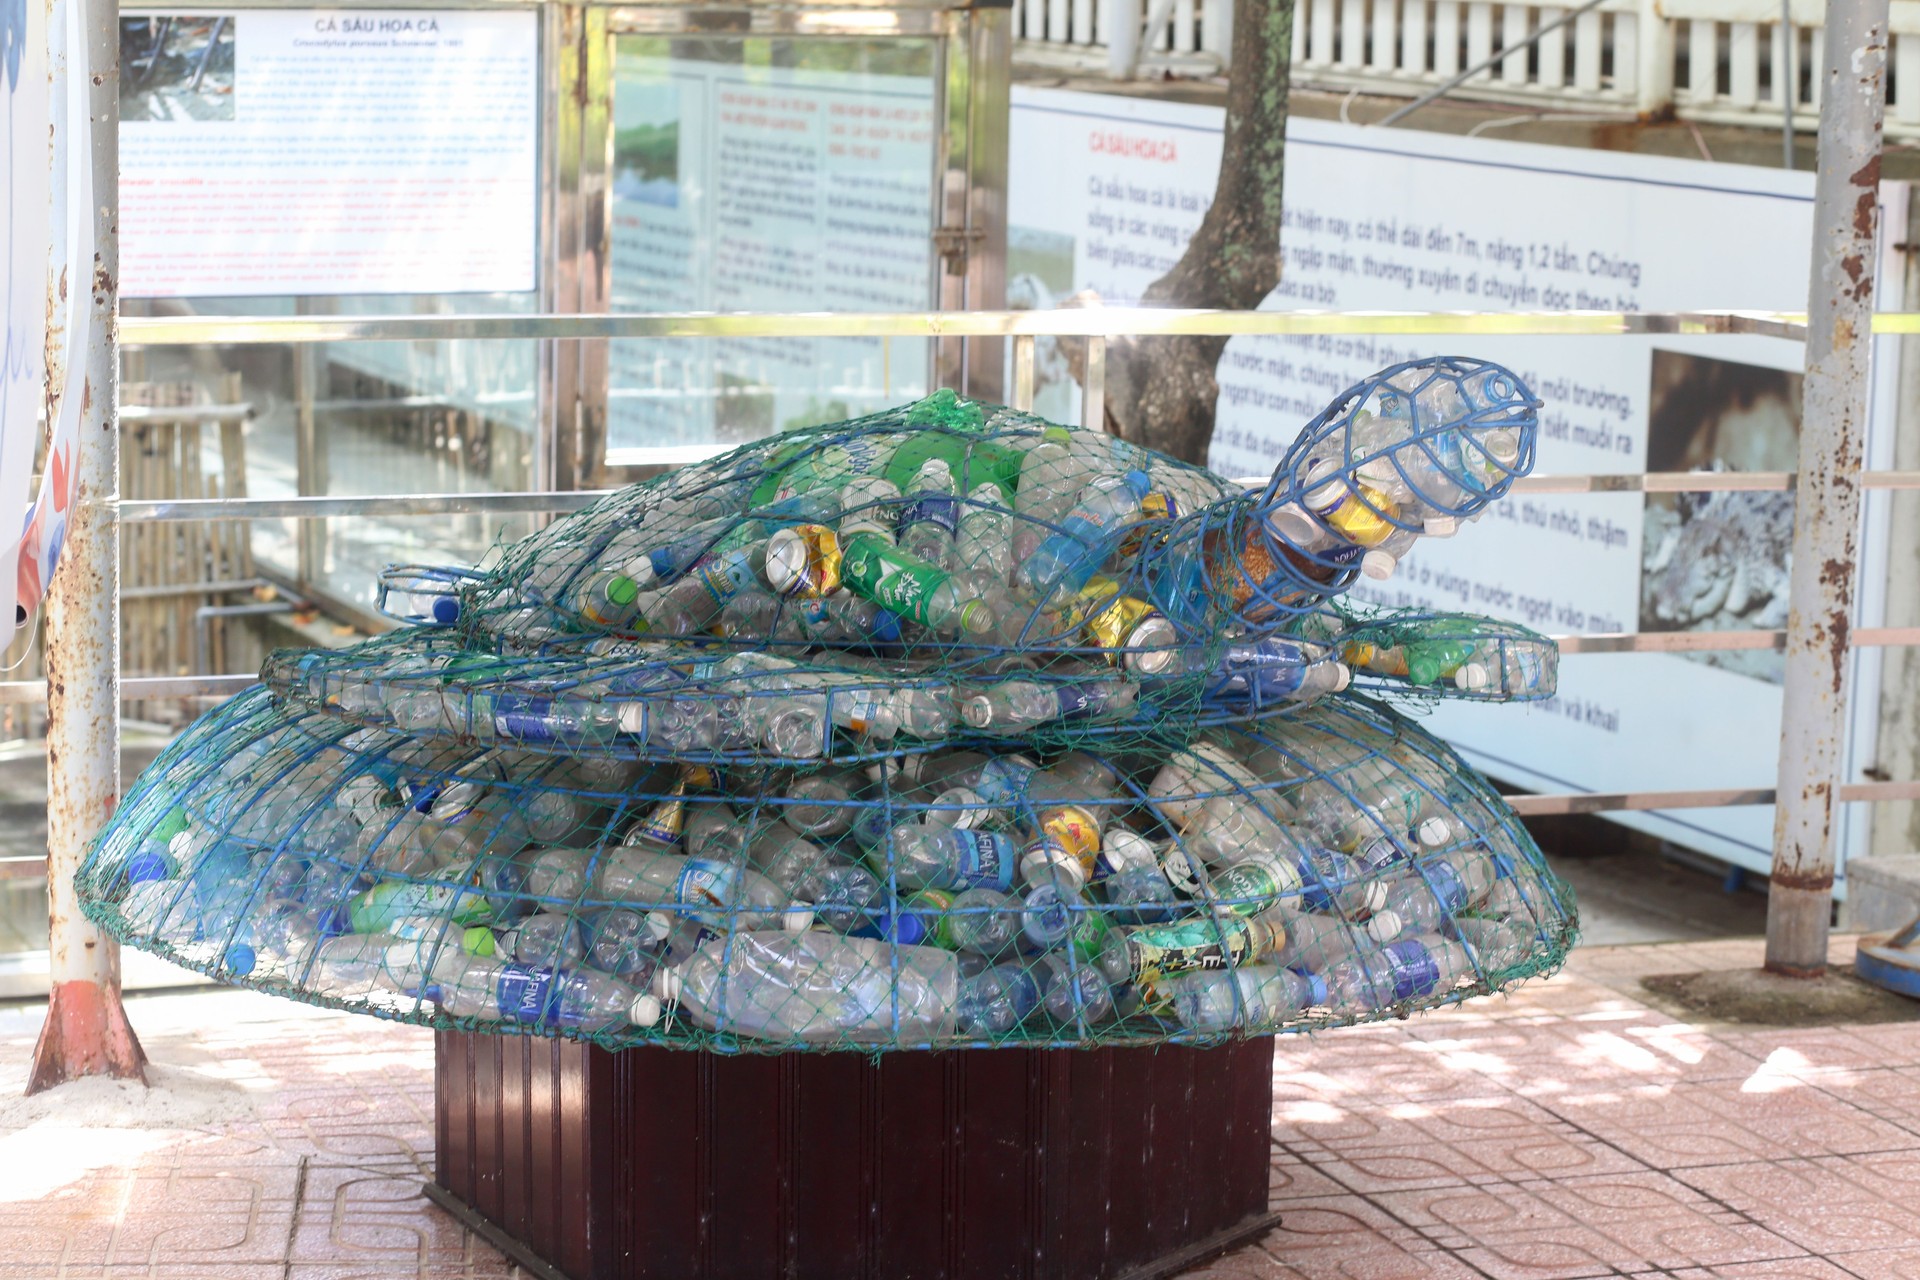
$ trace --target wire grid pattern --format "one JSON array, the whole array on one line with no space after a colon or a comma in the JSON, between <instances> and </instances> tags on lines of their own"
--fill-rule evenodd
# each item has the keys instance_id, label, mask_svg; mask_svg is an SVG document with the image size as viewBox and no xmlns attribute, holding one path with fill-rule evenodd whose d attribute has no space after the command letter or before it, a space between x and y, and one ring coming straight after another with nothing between
<instances>
[{"instance_id":1,"label":"wire grid pattern","mask_svg":"<svg viewBox=\"0 0 1920 1280\"><path fill-rule=\"evenodd\" d=\"M204 717L144 774L94 848L80 879L88 913L126 941L235 984L431 1025L737 1051L1205 1042L1393 1016L1505 987L1558 965L1577 930L1573 900L1496 793L1444 745L1351 683L1408 695L1512 700L1552 694L1555 652L1543 636L1469 615L1363 614L1330 603L1360 573L1386 573L1419 535L1452 534L1531 465L1536 401L1498 366L1441 359L1392 369L1344 395L1304 431L1264 495L1118 441L943 394L887 414L784 436L624 491L509 548L485 571L397 568L381 584L387 610L419 625L343 650L276 653L257 688Z\"/></svg>"}]
</instances>

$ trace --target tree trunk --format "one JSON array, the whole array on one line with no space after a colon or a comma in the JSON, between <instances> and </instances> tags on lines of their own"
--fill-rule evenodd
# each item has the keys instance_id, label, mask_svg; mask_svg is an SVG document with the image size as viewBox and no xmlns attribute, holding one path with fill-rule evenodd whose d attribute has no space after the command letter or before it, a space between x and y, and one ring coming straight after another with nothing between
<instances>
[{"instance_id":1,"label":"tree trunk","mask_svg":"<svg viewBox=\"0 0 1920 1280\"><path fill-rule=\"evenodd\" d=\"M1212 203L1178 264L1143 292L1143 306L1255 310L1280 281L1281 262L1279 246L1294 0L1236 0L1222 162ZM1215 371L1227 338L1181 336L1114 340L1109 343L1106 390L1108 429L1128 440L1204 465L1214 431L1218 388Z\"/></svg>"}]
</instances>

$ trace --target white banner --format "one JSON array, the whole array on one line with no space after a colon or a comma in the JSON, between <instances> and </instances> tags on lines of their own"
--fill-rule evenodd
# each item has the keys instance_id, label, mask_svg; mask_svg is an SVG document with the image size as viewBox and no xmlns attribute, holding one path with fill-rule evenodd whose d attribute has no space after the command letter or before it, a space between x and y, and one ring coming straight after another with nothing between
<instances>
[{"instance_id":1,"label":"white banner","mask_svg":"<svg viewBox=\"0 0 1920 1280\"><path fill-rule=\"evenodd\" d=\"M122 82L121 172L122 294L131 298L529 291L536 286L539 26L533 10L249 10L142 13L121 18Z\"/></svg>"},{"instance_id":2,"label":"white banner","mask_svg":"<svg viewBox=\"0 0 1920 1280\"><path fill-rule=\"evenodd\" d=\"M1811 174L1294 120L1288 130L1283 283L1265 306L1356 310L1805 309L1811 234ZM1210 464L1228 475L1266 474L1304 423L1344 388L1381 367L1420 355L1463 354L1506 362L1545 400L1538 474L1701 469L1794 470L1798 446L1800 345L1759 338L1234 338L1219 364L1220 411ZM1512 498L1452 541L1424 541L1392 581L1356 588L1358 600L1510 617L1549 633L1782 627L1792 500L1785 495L1630 496ZM1084 287L1129 302L1178 259L1212 197L1220 155L1221 112L1213 108L1061 91L1015 88L1010 201L1010 295L1041 306ZM1560 697L1537 708L1443 705L1433 725L1500 778L1542 792L1770 786L1777 767L1781 657L1773 652L1573 656L1562 662ZM1623 816L1619 819L1759 870L1771 857L1771 809L1753 807ZM1074 420L1076 395L1062 363L1042 351L1041 411ZM1870 744L1875 673L1867 670L1857 700ZM1864 580L1862 625L1870 625L1881 592Z\"/></svg>"},{"instance_id":3,"label":"white banner","mask_svg":"<svg viewBox=\"0 0 1920 1280\"><path fill-rule=\"evenodd\" d=\"M45 392L44 354L50 248L49 93L45 3L0 4L0 90L4 90L4 120L0 120L6 179L4 246L5 337L0 350L0 618L16 620L19 606L15 570Z\"/></svg>"}]
</instances>

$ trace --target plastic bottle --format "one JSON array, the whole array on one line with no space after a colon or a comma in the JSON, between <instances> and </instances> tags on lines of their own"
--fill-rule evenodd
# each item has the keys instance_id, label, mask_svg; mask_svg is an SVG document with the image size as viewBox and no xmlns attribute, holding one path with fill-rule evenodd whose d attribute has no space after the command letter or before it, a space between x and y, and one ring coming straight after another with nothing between
<instances>
[{"instance_id":1,"label":"plastic bottle","mask_svg":"<svg viewBox=\"0 0 1920 1280\"><path fill-rule=\"evenodd\" d=\"M527 916L497 939L499 951L520 963L564 968L580 964L585 960L587 948L575 919L569 914L547 911Z\"/></svg>"},{"instance_id":2,"label":"plastic bottle","mask_svg":"<svg viewBox=\"0 0 1920 1280\"><path fill-rule=\"evenodd\" d=\"M1259 850L1242 855L1219 869L1211 878L1212 898L1215 912L1227 915L1258 916L1288 897L1298 898L1301 885L1300 871L1284 854L1271 850Z\"/></svg>"},{"instance_id":3,"label":"plastic bottle","mask_svg":"<svg viewBox=\"0 0 1920 1280\"><path fill-rule=\"evenodd\" d=\"M717 930L806 929L811 923L812 911L797 904L775 883L745 866L624 847L606 851L594 884L596 896L619 902L674 910Z\"/></svg>"},{"instance_id":4,"label":"plastic bottle","mask_svg":"<svg viewBox=\"0 0 1920 1280\"><path fill-rule=\"evenodd\" d=\"M896 884L906 889L929 888L963 889L981 887L1007 891L1012 885L1019 847L1006 835L990 831L912 826L896 829L892 843L892 867L888 866L884 851L868 856L873 869L885 880L890 870Z\"/></svg>"},{"instance_id":5,"label":"plastic bottle","mask_svg":"<svg viewBox=\"0 0 1920 1280\"><path fill-rule=\"evenodd\" d=\"M671 1010L706 1029L778 1042L805 1043L923 1043L953 1034L958 1024L960 979L954 954L929 947L898 947L884 941L843 936L818 930L794 934L746 932L701 943L682 967L656 971L652 989L661 1010Z\"/></svg>"},{"instance_id":6,"label":"plastic bottle","mask_svg":"<svg viewBox=\"0 0 1920 1280\"><path fill-rule=\"evenodd\" d=\"M1040 987L1033 974L1015 963L989 967L976 974L960 979L955 1024L961 1034L996 1036L1008 1034L1030 1017L1040 1003Z\"/></svg>"},{"instance_id":7,"label":"plastic bottle","mask_svg":"<svg viewBox=\"0 0 1920 1280\"><path fill-rule=\"evenodd\" d=\"M1263 784L1261 789L1248 794L1219 795L1208 800L1188 820L1181 830L1181 845L1189 855L1198 855L1210 866L1223 866L1255 854L1270 853L1290 842L1284 824L1289 815L1277 789Z\"/></svg>"},{"instance_id":8,"label":"plastic bottle","mask_svg":"<svg viewBox=\"0 0 1920 1280\"><path fill-rule=\"evenodd\" d=\"M1391 942L1374 951L1358 953L1323 970L1333 1007L1385 1008L1397 1003L1446 990L1477 976L1470 956L1458 942L1430 934Z\"/></svg>"},{"instance_id":9,"label":"plastic bottle","mask_svg":"<svg viewBox=\"0 0 1920 1280\"><path fill-rule=\"evenodd\" d=\"M1200 1032L1222 1032L1238 1028L1275 1028L1303 1010L1328 1004L1328 985L1325 979L1267 963L1223 971L1193 972L1170 979L1159 987L1158 994L1171 1002L1175 1018L1188 1030Z\"/></svg>"},{"instance_id":10,"label":"plastic bottle","mask_svg":"<svg viewBox=\"0 0 1920 1280\"><path fill-rule=\"evenodd\" d=\"M794 778L787 788L786 803L780 807L784 821L798 833L817 839L831 839L844 834L851 828L855 815L854 798L862 780L857 767L827 768Z\"/></svg>"},{"instance_id":11,"label":"plastic bottle","mask_svg":"<svg viewBox=\"0 0 1920 1280\"><path fill-rule=\"evenodd\" d=\"M988 574L1004 585L1010 583L1013 564L1014 505L1006 490L989 482L972 485L960 510L955 555L955 566L963 572Z\"/></svg>"},{"instance_id":12,"label":"plastic bottle","mask_svg":"<svg viewBox=\"0 0 1920 1280\"><path fill-rule=\"evenodd\" d=\"M432 878L409 881L389 880L379 882L348 904L348 917L354 933L387 932L397 921L409 917L426 917L465 926L489 922L519 896L523 881L517 865L509 858L483 858L435 873Z\"/></svg>"},{"instance_id":13,"label":"plastic bottle","mask_svg":"<svg viewBox=\"0 0 1920 1280\"><path fill-rule=\"evenodd\" d=\"M1375 942L1386 943L1399 937L1435 933L1445 928L1452 917L1484 900L1500 876L1492 854L1481 848L1469 848L1424 856L1413 862L1407 871L1385 883L1384 904L1367 920L1366 929Z\"/></svg>"},{"instance_id":14,"label":"plastic bottle","mask_svg":"<svg viewBox=\"0 0 1920 1280\"><path fill-rule=\"evenodd\" d=\"M1306 972L1323 973L1332 966L1346 961L1354 956L1377 949L1377 945L1364 929L1334 915L1315 912L1290 916L1285 922L1286 936L1284 943L1272 956L1273 963Z\"/></svg>"},{"instance_id":15,"label":"plastic bottle","mask_svg":"<svg viewBox=\"0 0 1920 1280\"><path fill-rule=\"evenodd\" d=\"M645 986L659 962L658 947L663 940L658 931L649 925L646 913L628 908L610 908L578 916L578 928L585 947L585 963L594 968L621 978L637 986Z\"/></svg>"},{"instance_id":16,"label":"plastic bottle","mask_svg":"<svg viewBox=\"0 0 1920 1280\"><path fill-rule=\"evenodd\" d=\"M947 462L939 458L930 458L922 466L905 495L907 501L900 511L896 539L902 550L949 571L962 567L956 560L956 537L959 529L960 507L952 474Z\"/></svg>"},{"instance_id":17,"label":"plastic bottle","mask_svg":"<svg viewBox=\"0 0 1920 1280\"><path fill-rule=\"evenodd\" d=\"M1113 533L1142 518L1141 503L1151 487L1146 473L1135 469L1120 476L1097 479L1083 490L1069 513L1017 568L1017 583L1033 591L1078 592L1102 565Z\"/></svg>"},{"instance_id":18,"label":"plastic bottle","mask_svg":"<svg viewBox=\"0 0 1920 1280\"><path fill-rule=\"evenodd\" d=\"M690 637L709 629L730 601L754 586L760 575L752 549L740 549L704 559L691 572L664 589L640 593L635 602L635 613L650 635ZM755 548L764 552L764 543Z\"/></svg>"},{"instance_id":19,"label":"plastic bottle","mask_svg":"<svg viewBox=\"0 0 1920 1280\"><path fill-rule=\"evenodd\" d=\"M831 928L842 933L853 932L886 894L879 878L865 866L840 861L836 858L815 865L796 882L796 898L813 903L814 916Z\"/></svg>"},{"instance_id":20,"label":"plastic bottle","mask_svg":"<svg viewBox=\"0 0 1920 1280\"><path fill-rule=\"evenodd\" d=\"M1056 1023L1073 1025L1083 1020L1087 1025L1108 1021L1115 1013L1115 1003L1110 985L1098 967L1088 959L1060 951L1042 957L1035 966L1043 991L1043 1008Z\"/></svg>"},{"instance_id":21,"label":"plastic bottle","mask_svg":"<svg viewBox=\"0 0 1920 1280\"><path fill-rule=\"evenodd\" d=\"M1318 647L1282 637L1267 637L1251 642L1229 644L1222 653L1213 676L1204 687L1203 697L1209 701L1253 710L1307 701L1346 689L1353 676L1348 666L1327 656Z\"/></svg>"},{"instance_id":22,"label":"plastic bottle","mask_svg":"<svg viewBox=\"0 0 1920 1280\"><path fill-rule=\"evenodd\" d=\"M637 1021L634 1011L652 1012L639 992L611 975L587 969L566 970L503 962L478 957L456 957L457 962L435 966L434 987L441 1009L450 1016L488 1021L502 1020L595 1033L616 1029Z\"/></svg>"},{"instance_id":23,"label":"plastic bottle","mask_svg":"<svg viewBox=\"0 0 1920 1280\"><path fill-rule=\"evenodd\" d=\"M1048 526L1065 513L1090 477L1074 469L1070 432L1063 428L1048 428L1022 457L1019 483L1015 492L1015 521L1013 549L1016 566L1028 559L1050 532Z\"/></svg>"},{"instance_id":24,"label":"plastic bottle","mask_svg":"<svg viewBox=\"0 0 1920 1280\"><path fill-rule=\"evenodd\" d=\"M1115 718L1134 707L1138 693L1136 685L1117 681L1086 681L1070 683L1043 683L1016 679L1002 681L964 700L961 709L963 721L974 730L989 733L1014 733L1059 720Z\"/></svg>"},{"instance_id":25,"label":"plastic bottle","mask_svg":"<svg viewBox=\"0 0 1920 1280\"><path fill-rule=\"evenodd\" d=\"M856 476L840 489L841 514L837 527L837 536L843 551L847 551L850 539L865 532L889 544L895 542L901 495L900 489L880 476Z\"/></svg>"},{"instance_id":26,"label":"plastic bottle","mask_svg":"<svg viewBox=\"0 0 1920 1280\"><path fill-rule=\"evenodd\" d=\"M1217 743L1203 739L1171 754L1149 783L1147 793L1157 810L1176 826L1185 824L1217 793L1261 792L1266 784L1229 749Z\"/></svg>"},{"instance_id":27,"label":"plastic bottle","mask_svg":"<svg viewBox=\"0 0 1920 1280\"><path fill-rule=\"evenodd\" d=\"M564 607L591 625L611 629L625 628L637 613L639 594L637 584L619 570L605 569L585 573L568 592Z\"/></svg>"}]
</instances>

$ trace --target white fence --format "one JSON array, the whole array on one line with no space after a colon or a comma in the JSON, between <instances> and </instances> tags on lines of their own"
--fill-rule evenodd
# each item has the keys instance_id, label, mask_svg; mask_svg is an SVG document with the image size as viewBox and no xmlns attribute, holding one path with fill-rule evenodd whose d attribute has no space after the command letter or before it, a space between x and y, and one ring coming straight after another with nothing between
<instances>
[{"instance_id":1,"label":"white fence","mask_svg":"<svg viewBox=\"0 0 1920 1280\"><path fill-rule=\"evenodd\" d=\"M1510 49L1515 51L1452 92L1455 97L1580 112L1661 115L1668 110L1697 121L1779 128L1790 93L1797 128L1811 132L1818 125L1818 68L1824 55L1821 0L1791 0L1791 26L1783 24L1779 0L1606 0L1523 48L1529 37L1579 5L1577 0L1498 5L1487 0L1297 0L1292 53L1295 83L1304 87L1412 97ZM1082 70L1125 63L1125 43L1113 50L1110 33L1145 26L1143 68L1199 73L1224 69L1231 52L1231 0L1056 0L1020 0L1017 58L1030 64ZM1889 136L1920 138L1920 0L1893 0L1886 128Z\"/></svg>"}]
</instances>

